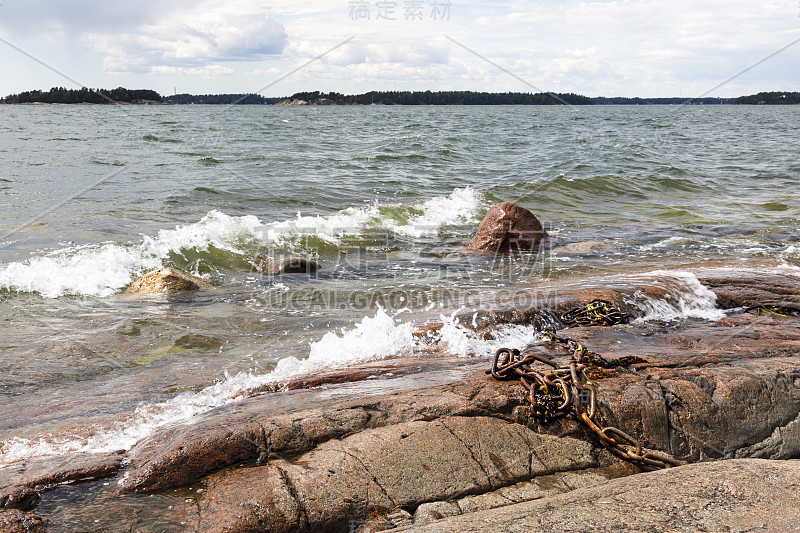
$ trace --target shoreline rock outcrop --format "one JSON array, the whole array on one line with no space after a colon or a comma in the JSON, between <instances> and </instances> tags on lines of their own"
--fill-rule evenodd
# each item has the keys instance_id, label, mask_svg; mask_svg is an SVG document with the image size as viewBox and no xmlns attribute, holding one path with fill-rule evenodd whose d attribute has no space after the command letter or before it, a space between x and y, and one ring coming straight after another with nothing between
<instances>
[{"instance_id":1,"label":"shoreline rock outcrop","mask_svg":"<svg viewBox=\"0 0 800 533\"><path fill-rule=\"evenodd\" d=\"M392 529L397 532L410 531L421 533L470 533L547 531L595 531L599 532L642 531L676 532L697 531L719 532L740 531L800 531L800 461L772 461L760 459L738 459L694 464L607 481L553 496L455 516L423 525L415 521L414 526Z\"/></svg>"},{"instance_id":2,"label":"shoreline rock outcrop","mask_svg":"<svg viewBox=\"0 0 800 533\"><path fill-rule=\"evenodd\" d=\"M716 322L696 320L667 324L634 323L609 327L574 327L561 331L609 360L637 360L635 364L605 370L594 378L602 421L639 439L645 447L663 451L694 464L643 475L636 466L612 457L586 425L570 416L546 424L531 416L528 394L518 381L496 381L484 375L488 359L442 358L433 347L427 356L378 362L290 384L265 391L198 416L194 425L163 427L124 454L86 462L85 469L112 480L99 490L111 516L117 496L125 493L127 513L138 505L174 522L176 531L373 531L409 527L432 531L556 530L560 524L574 524L574 530L619 528L619 517L637 514L636 501L647 511L629 522L642 529L684 528L712 527L714 519L734 529L761 506L783 520L795 518L800 447L800 318L745 310L740 303L758 300L792 301L800 297L800 279L774 274L755 276L752 288L742 275L714 276L712 290L729 296L724 305L738 308ZM53 476L56 463L30 461L16 469L0 468L0 494L20 503L47 481L81 480L81 472ZM533 324L548 312L596 297L597 290L587 289L537 308L499 310L464 316L463 324L479 331L503 323ZM605 288L602 296L621 306L632 289L659 295L660 287ZM544 344L536 348L561 364L571 356L556 345ZM782 488L766 487L755 473L766 471ZM686 489L672 495L663 488L685 482ZM776 526L777 522L759 515L757 525ZM790 507L772 505L758 490Z\"/></svg>"},{"instance_id":3,"label":"shoreline rock outcrop","mask_svg":"<svg viewBox=\"0 0 800 533\"><path fill-rule=\"evenodd\" d=\"M5 533L46 533L47 520L31 512L26 512L15 509L0 509L0 532Z\"/></svg>"},{"instance_id":4,"label":"shoreline rock outcrop","mask_svg":"<svg viewBox=\"0 0 800 533\"><path fill-rule=\"evenodd\" d=\"M519 251L538 251L542 243L547 237L547 233L536 216L527 209L510 202L502 202L491 207L480 224L475 235L467 244L467 248L475 251L496 252Z\"/></svg>"}]
</instances>

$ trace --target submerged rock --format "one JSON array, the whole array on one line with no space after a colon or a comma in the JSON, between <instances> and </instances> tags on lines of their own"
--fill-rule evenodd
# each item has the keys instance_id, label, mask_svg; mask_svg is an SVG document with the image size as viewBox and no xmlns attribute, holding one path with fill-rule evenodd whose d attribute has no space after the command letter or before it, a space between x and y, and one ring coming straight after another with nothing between
<instances>
[{"instance_id":1,"label":"submerged rock","mask_svg":"<svg viewBox=\"0 0 800 533\"><path fill-rule=\"evenodd\" d=\"M310 274L314 273L319 269L319 265L315 261L298 257L287 257L283 256L271 257L260 255L255 258L254 262L256 267L262 274L267 275L294 274L294 273L305 274Z\"/></svg>"},{"instance_id":2,"label":"submerged rock","mask_svg":"<svg viewBox=\"0 0 800 533\"><path fill-rule=\"evenodd\" d=\"M71 455L68 462L57 456L49 457L36 457L23 461L13 463L0 468L0 510L11 509L22 511L31 511L39 504L41 497L39 492L63 484L109 478L117 473L122 461L121 453L95 454L75 454ZM5 529L0 528L0 532L5 532Z\"/></svg>"},{"instance_id":3,"label":"submerged rock","mask_svg":"<svg viewBox=\"0 0 800 533\"><path fill-rule=\"evenodd\" d=\"M127 291L128 293L161 294L163 293L170 294L202 289L210 289L214 287L205 280L174 268L167 267L146 274L130 286Z\"/></svg>"},{"instance_id":4,"label":"submerged rock","mask_svg":"<svg viewBox=\"0 0 800 533\"><path fill-rule=\"evenodd\" d=\"M469 249L478 251L503 252L512 250L527 251L537 251L547 234L537 217L527 209L510 202L502 202L491 207L484 218L472 240L466 244Z\"/></svg>"}]
</instances>

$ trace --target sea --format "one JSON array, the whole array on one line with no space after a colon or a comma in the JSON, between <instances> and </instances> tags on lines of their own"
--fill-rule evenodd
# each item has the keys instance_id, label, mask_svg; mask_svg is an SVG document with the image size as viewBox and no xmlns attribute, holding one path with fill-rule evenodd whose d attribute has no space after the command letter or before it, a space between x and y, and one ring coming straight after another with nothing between
<instances>
[{"instance_id":1,"label":"sea","mask_svg":"<svg viewBox=\"0 0 800 533\"><path fill-rule=\"evenodd\" d=\"M670 298L654 302L644 295L631 302L643 321L716 320L721 316L712 294L696 280L697 270L715 268L800 274L800 106L300 106L123 106L3 105L0 114L0 469L31 458L127 450L162 426L191 423L216 407L233 404L263 386L376 360L425 356L434 342L438 353L454 357L489 358L499 346L523 347L538 335L532 326L507 326L492 340L481 339L455 317L484 309L525 304L532 291L656 277L669 286ZM467 252L464 247L490 206L503 201L517 202L538 216L551 238L540 252L498 255ZM125 289L142 274L168 265L208 279L215 289L171 296L127 294ZM318 273L264 276L253 267L257 255L305 257L320 263ZM414 335L415 327L433 321L445 323L435 339Z\"/></svg>"}]
</instances>

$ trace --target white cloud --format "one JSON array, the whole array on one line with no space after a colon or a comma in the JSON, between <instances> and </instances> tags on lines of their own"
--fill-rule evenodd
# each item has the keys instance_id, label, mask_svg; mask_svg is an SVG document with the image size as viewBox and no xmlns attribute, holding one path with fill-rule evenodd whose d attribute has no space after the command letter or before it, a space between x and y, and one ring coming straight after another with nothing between
<instances>
[{"instance_id":1,"label":"white cloud","mask_svg":"<svg viewBox=\"0 0 800 533\"><path fill-rule=\"evenodd\" d=\"M216 64L199 67L180 67L159 65L151 67L150 73L156 75L198 75L205 79L214 79L221 75L230 75L236 72L234 69Z\"/></svg>"},{"instance_id":2,"label":"white cloud","mask_svg":"<svg viewBox=\"0 0 800 533\"><path fill-rule=\"evenodd\" d=\"M180 0L167 5L151 0L136 4L136 10L129 8L135 4L81 0L76 12L73 3L46 2L55 9L44 9L39 17L27 12L26 24L34 31L42 31L48 38L71 39L102 55L104 71L117 73L136 72L169 72L164 67L184 67L174 72L195 73L203 76L225 73L209 63L258 60L282 52L288 40L285 29L258 1L238 0L224 2L220 0L208 0L190 3L186 0ZM103 17L89 16L85 21L80 17L97 11ZM62 9L57 6L68 5L71 9ZM30 0L43 5L44 0Z\"/></svg>"},{"instance_id":3,"label":"white cloud","mask_svg":"<svg viewBox=\"0 0 800 533\"><path fill-rule=\"evenodd\" d=\"M283 26L258 10L251 12L231 12L221 5L204 5L202 9L192 13L172 12L157 22L139 27L126 34L91 33L82 38L92 48L105 54L104 65L107 70L120 72L141 70L147 67L204 65L210 62L257 60L281 52L286 45L287 36Z\"/></svg>"},{"instance_id":4,"label":"white cloud","mask_svg":"<svg viewBox=\"0 0 800 533\"><path fill-rule=\"evenodd\" d=\"M351 20L348 1L280 0L249 0L173 0L168 5L154 0L141 0L138 4L77 0L67 3L50 0L13 0L12 17L0 18L0 25L57 42L68 38L101 56L104 72L193 76L221 80L213 87L237 89L250 83L246 76L281 76L352 36L356 38L269 89L287 94L300 90L339 90L346 92L393 88L396 79L399 89L453 89L530 91L534 89L444 38L446 34L543 90L571 91L591 95L628 95L661 96L699 94L800 36L800 5L788 1L694 0L518 0L500 3L452 2L450 20L432 20L429 13L432 0L424 0L424 20L403 20L403 1L397 0L397 20ZM726 97L778 86L790 90L800 88L795 66L800 59L800 43L714 92ZM1 17L11 4L0 7Z\"/></svg>"},{"instance_id":5,"label":"white cloud","mask_svg":"<svg viewBox=\"0 0 800 533\"><path fill-rule=\"evenodd\" d=\"M252 76L273 75L277 75L281 73L281 69L274 67L265 69L259 68L244 72L247 75Z\"/></svg>"}]
</instances>

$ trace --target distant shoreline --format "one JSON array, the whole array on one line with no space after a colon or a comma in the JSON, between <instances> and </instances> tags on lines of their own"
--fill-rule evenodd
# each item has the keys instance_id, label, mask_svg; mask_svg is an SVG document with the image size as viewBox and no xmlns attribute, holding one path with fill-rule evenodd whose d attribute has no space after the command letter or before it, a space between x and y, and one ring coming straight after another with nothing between
<instances>
[{"instance_id":1,"label":"distant shoreline","mask_svg":"<svg viewBox=\"0 0 800 533\"><path fill-rule=\"evenodd\" d=\"M654 105L800 105L800 92L763 92L752 95L733 98L703 97L699 98L667 97L652 98L632 97L589 97L573 93L523 93L517 92L495 93L468 91L374 91L360 94L348 95L339 93L303 92L287 97L266 97L256 94L211 94L203 95L181 94L163 96L153 90L143 89L132 90L120 87L110 90L81 88L77 90L58 87L45 91L35 90L10 95L0 99L0 103L10 105L248 105L304 106L379 105L408 105L412 106L451 105L479 106L494 105L565 105L574 106L619 105L631 106Z\"/></svg>"}]
</instances>

